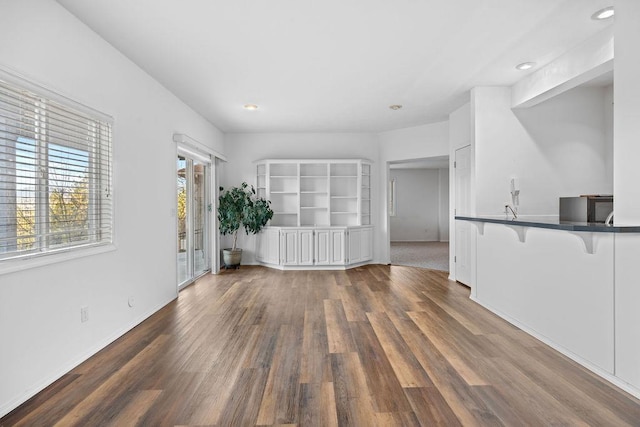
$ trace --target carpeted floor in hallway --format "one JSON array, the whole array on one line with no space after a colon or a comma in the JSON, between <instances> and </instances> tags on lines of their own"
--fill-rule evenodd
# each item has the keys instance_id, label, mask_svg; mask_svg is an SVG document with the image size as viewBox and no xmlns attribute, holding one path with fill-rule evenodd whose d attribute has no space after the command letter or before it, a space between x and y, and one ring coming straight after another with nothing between
<instances>
[{"instance_id":1,"label":"carpeted floor in hallway","mask_svg":"<svg viewBox=\"0 0 640 427\"><path fill-rule=\"evenodd\" d=\"M443 271L449 271L449 242L391 242L391 264L398 265L411 266Z\"/></svg>"}]
</instances>

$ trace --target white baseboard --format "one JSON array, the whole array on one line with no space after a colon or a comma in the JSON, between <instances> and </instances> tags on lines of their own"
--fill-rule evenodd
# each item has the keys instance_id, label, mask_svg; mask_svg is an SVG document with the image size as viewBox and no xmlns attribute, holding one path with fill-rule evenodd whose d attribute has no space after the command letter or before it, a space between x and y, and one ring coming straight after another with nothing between
<instances>
[{"instance_id":1,"label":"white baseboard","mask_svg":"<svg viewBox=\"0 0 640 427\"><path fill-rule=\"evenodd\" d=\"M129 324L95 345L85 352L64 364L49 376L28 388L21 394L0 406L0 417L4 416L37 394L88 359L122 336L177 298L177 295L170 300L157 306L151 310L141 315L135 319Z\"/></svg>"}]
</instances>

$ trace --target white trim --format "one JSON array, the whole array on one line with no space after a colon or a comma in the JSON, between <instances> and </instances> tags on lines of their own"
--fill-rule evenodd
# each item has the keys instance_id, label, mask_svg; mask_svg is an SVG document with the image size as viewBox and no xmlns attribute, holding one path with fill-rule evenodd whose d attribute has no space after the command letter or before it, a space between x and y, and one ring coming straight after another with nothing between
<instances>
[{"instance_id":1,"label":"white trim","mask_svg":"<svg viewBox=\"0 0 640 427\"><path fill-rule=\"evenodd\" d=\"M372 259L371 261L366 261L345 265L328 265L324 264L304 265L291 265L273 264L257 262L247 263L242 264L246 266L260 266L273 269L284 271L342 271L364 266L366 265L375 264Z\"/></svg>"},{"instance_id":2,"label":"white trim","mask_svg":"<svg viewBox=\"0 0 640 427\"><path fill-rule=\"evenodd\" d=\"M178 155L182 155L192 159L197 160L204 163L211 164L212 162L211 156L207 153L206 155L202 153L188 148L182 145L182 143L178 143L177 147L177 151Z\"/></svg>"},{"instance_id":3,"label":"white trim","mask_svg":"<svg viewBox=\"0 0 640 427\"><path fill-rule=\"evenodd\" d=\"M195 150L196 153L201 153L198 155L205 157L208 155L222 160L226 162L227 158L222 154L192 138L185 134L178 133L174 133L173 137L173 141L180 144L181 148L185 149L189 151ZM207 161L211 162L211 158Z\"/></svg>"},{"instance_id":4,"label":"white trim","mask_svg":"<svg viewBox=\"0 0 640 427\"><path fill-rule=\"evenodd\" d=\"M93 245L71 247L62 249L58 252L54 251L50 251L3 260L0 264L0 275L21 271L29 269L67 261L117 250L117 247L111 243L102 243Z\"/></svg>"},{"instance_id":5,"label":"white trim","mask_svg":"<svg viewBox=\"0 0 640 427\"><path fill-rule=\"evenodd\" d=\"M211 237L210 242L210 262L211 272L217 275L220 271L220 255L219 251L220 245L220 236L218 219L217 214L219 191L219 161L216 157L212 163L210 169L210 203L211 207L210 218L210 233Z\"/></svg>"}]
</instances>

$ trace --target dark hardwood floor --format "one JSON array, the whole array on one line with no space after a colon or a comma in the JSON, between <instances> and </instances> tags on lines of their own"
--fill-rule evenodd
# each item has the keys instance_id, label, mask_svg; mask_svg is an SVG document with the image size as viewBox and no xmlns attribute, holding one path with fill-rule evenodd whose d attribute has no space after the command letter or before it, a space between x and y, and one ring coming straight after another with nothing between
<instances>
[{"instance_id":1,"label":"dark hardwood floor","mask_svg":"<svg viewBox=\"0 0 640 427\"><path fill-rule=\"evenodd\" d=\"M209 274L182 292L178 299L1 420L0 425L49 426L206 425L229 426L279 425L342 426L569 425L617 426L640 425L640 402L469 300L469 289L447 280L446 273L409 267L373 265L342 272L318 271L283 272L259 267L244 267L215 276Z\"/></svg>"}]
</instances>

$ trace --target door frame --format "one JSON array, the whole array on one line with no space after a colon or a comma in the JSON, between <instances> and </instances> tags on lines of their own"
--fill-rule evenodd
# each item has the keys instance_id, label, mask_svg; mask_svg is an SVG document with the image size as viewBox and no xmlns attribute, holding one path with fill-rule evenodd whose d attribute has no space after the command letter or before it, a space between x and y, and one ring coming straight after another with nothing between
<instances>
[{"instance_id":1,"label":"door frame","mask_svg":"<svg viewBox=\"0 0 640 427\"><path fill-rule=\"evenodd\" d=\"M429 156L425 157L404 159L400 160L387 161L385 166L384 177L384 194L385 192L383 214L386 227L386 240L384 243L386 249L386 253L383 257L390 266L391 264L391 229L390 206L390 201L391 191L390 187L391 177L391 165L418 162L431 159L443 159L448 158L449 164L448 168L449 170L449 215L453 215L453 211L450 207L452 202L451 199L451 188L453 184L451 177L453 161L450 154L446 154ZM450 224L449 229L449 235L450 255L452 247L451 248L452 229ZM439 240L443 239L439 230L438 234ZM441 214L439 209L438 216Z\"/></svg>"},{"instance_id":2,"label":"door frame","mask_svg":"<svg viewBox=\"0 0 640 427\"><path fill-rule=\"evenodd\" d=\"M450 255L450 279L455 280L471 288L473 297L475 290L474 284L475 256L475 234L471 225L467 222L461 223L455 220L455 215L472 215L474 210L472 194L473 190L473 152L471 144L470 144L453 149L452 172L450 177L451 183L451 192L450 203L453 216L452 225L450 229L452 236L452 243ZM458 161L458 153L463 150L468 150L469 164L469 168L468 187L467 191L469 199L467 208L468 212L461 212L458 205L459 197L458 191L459 187L458 169L457 165ZM468 230L466 243L468 251L468 259L465 260L461 255L461 249L458 244L459 236L459 230L465 226ZM461 277L458 273L458 266L461 262L461 258L468 263L468 277Z\"/></svg>"},{"instance_id":3,"label":"door frame","mask_svg":"<svg viewBox=\"0 0 640 427\"><path fill-rule=\"evenodd\" d=\"M211 217L212 211L212 187L213 165L214 161L207 155L194 151L179 144L177 150L175 159L182 157L186 159L185 172L187 178L186 195L187 251L187 267L190 276L185 281L179 282L178 271L178 253L176 244L176 282L177 290L179 291L190 285L198 278L210 272L213 266L212 247L214 239L212 236L212 230L213 222ZM197 273L193 271L194 267L194 261L193 257L194 247L193 218L191 212L193 212L193 203L192 199L194 186L193 181L194 169L193 165L195 161L205 165L205 172L203 182L208 186L205 189L205 210L203 231L204 237L204 244L207 248L206 260L208 265L203 271ZM176 231L175 235L177 238L177 232L179 219L176 213ZM177 206L177 195L176 198L174 206Z\"/></svg>"}]
</instances>

